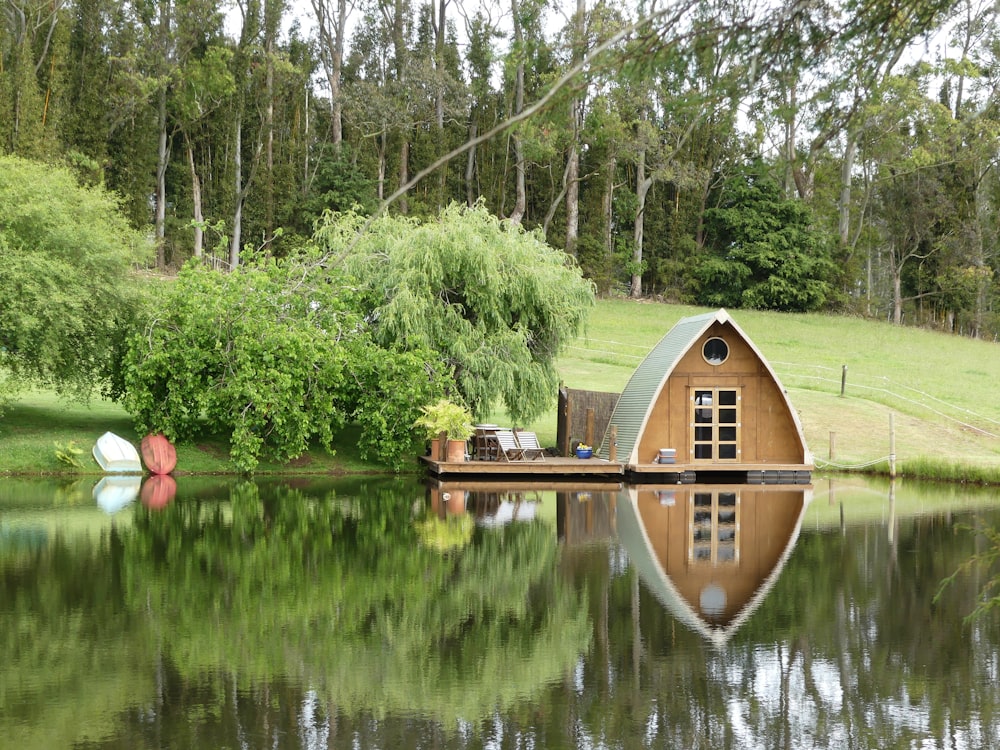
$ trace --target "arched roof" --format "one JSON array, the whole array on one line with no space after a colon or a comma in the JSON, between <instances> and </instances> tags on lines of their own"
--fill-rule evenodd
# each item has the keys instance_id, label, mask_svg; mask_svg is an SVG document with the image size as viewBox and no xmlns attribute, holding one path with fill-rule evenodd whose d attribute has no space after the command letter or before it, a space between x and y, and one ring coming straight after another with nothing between
<instances>
[{"instance_id":1,"label":"arched roof","mask_svg":"<svg viewBox=\"0 0 1000 750\"><path fill-rule=\"evenodd\" d=\"M777 386L798 433L799 441L803 448L805 461L811 460L799 419L776 375L764 356L724 309L680 319L637 367L619 398L598 453L603 459L608 457L610 426L617 427L617 456L631 466L637 463L637 450L639 441L651 411L676 366L690 349L710 327L717 323L728 324L756 355Z\"/></svg>"}]
</instances>

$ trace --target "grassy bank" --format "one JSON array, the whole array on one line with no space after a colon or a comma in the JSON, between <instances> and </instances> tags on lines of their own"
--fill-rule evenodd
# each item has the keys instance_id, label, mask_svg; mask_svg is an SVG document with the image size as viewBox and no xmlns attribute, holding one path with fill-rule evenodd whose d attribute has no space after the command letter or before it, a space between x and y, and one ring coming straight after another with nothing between
<instances>
[{"instance_id":1,"label":"grassy bank","mask_svg":"<svg viewBox=\"0 0 1000 750\"><path fill-rule=\"evenodd\" d=\"M819 468L886 469L893 421L898 468L904 475L955 481L1000 482L1000 348L998 344L852 318L734 311L733 317L766 356L789 393ZM624 387L638 363L679 318L704 310L679 306L605 299L593 311L586 334L570 345L556 365L568 387L618 392ZM35 473L68 470L56 459L54 445L74 441L88 452L84 457L89 472L99 470L88 454L94 440L107 429L137 441L128 416L115 405L96 401L88 407L62 403L49 393L34 392L11 407L0 422L0 473ZM340 436L335 457L316 450L287 466L262 463L259 472L287 471L352 473L386 470L366 463L358 457L354 432ZM200 444L178 447L178 470L202 473L233 471L224 440L204 440ZM531 424L546 446L555 444L555 403L551 411ZM508 421L502 413L493 416L494 421ZM846 365L844 396L840 388Z\"/></svg>"},{"instance_id":2,"label":"grassy bank","mask_svg":"<svg viewBox=\"0 0 1000 750\"><path fill-rule=\"evenodd\" d=\"M1000 345L929 331L897 327L881 322L824 315L797 315L733 310L733 317L770 362L798 411L808 443L820 469L887 471L890 448L890 421L894 427L897 468L900 473L920 478L1000 483ZM561 377L568 387L620 392L641 360L678 319L705 310L679 306L616 300L601 301L591 316L587 334L572 344L559 362ZM549 444L555 444L555 412L532 425Z\"/></svg>"}]
</instances>

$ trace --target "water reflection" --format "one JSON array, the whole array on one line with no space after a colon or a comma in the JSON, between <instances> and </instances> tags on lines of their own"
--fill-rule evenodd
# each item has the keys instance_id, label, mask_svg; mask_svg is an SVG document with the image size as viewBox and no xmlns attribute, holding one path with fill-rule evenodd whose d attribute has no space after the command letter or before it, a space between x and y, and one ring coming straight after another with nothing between
<instances>
[{"instance_id":1,"label":"water reflection","mask_svg":"<svg viewBox=\"0 0 1000 750\"><path fill-rule=\"evenodd\" d=\"M407 480L303 478L246 482L182 477L162 506L152 486L111 516L93 499L94 480L65 483L0 480L0 745L21 748L163 748L273 747L430 748L545 747L983 748L1000 746L1000 628L996 618L964 623L988 579L962 576L933 604L939 582L986 545L984 539L961 530L975 520L1000 525L998 493L850 480L816 483L811 502L801 487L429 487ZM441 544L439 536L458 531L459 540Z\"/></svg>"},{"instance_id":2,"label":"water reflection","mask_svg":"<svg viewBox=\"0 0 1000 750\"><path fill-rule=\"evenodd\" d=\"M812 488L713 485L671 486L631 488L617 505L618 535L645 584L673 615L717 646L723 646L742 623L750 616L776 581L796 542Z\"/></svg>"}]
</instances>

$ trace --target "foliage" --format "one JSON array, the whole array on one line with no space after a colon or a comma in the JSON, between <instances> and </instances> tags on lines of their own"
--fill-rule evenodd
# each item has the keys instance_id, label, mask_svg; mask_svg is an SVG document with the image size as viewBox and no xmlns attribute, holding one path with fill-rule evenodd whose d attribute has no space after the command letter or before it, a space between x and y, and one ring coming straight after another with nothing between
<instances>
[{"instance_id":1,"label":"foliage","mask_svg":"<svg viewBox=\"0 0 1000 750\"><path fill-rule=\"evenodd\" d=\"M447 433L448 439L466 441L473 435L472 416L468 409L462 405L448 399L441 399L434 403L425 405L420 407L420 415L413 425L422 428L429 439L436 439L443 432Z\"/></svg>"},{"instance_id":2,"label":"foliage","mask_svg":"<svg viewBox=\"0 0 1000 750\"><path fill-rule=\"evenodd\" d=\"M993 525L980 521L974 526L967 524L959 524L955 529L963 531L973 537L980 537L985 544L977 544L974 552L960 563L955 570L941 581L934 597L934 602L938 603L944 595L946 590L954 586L959 577L973 577L978 581L982 580L980 573L986 575L985 583L980 583L980 591L975 608L966 617L966 623L983 618L1000 606L1000 575L997 571L997 564L1000 559L1000 529Z\"/></svg>"},{"instance_id":3,"label":"foliage","mask_svg":"<svg viewBox=\"0 0 1000 750\"><path fill-rule=\"evenodd\" d=\"M719 206L705 210L704 218L707 243L712 252L694 271L698 284L697 300L704 305L802 312L821 308L831 294L830 282L835 270L823 241L813 227L810 211L800 201L787 199L762 162L754 161L729 179L724 185Z\"/></svg>"},{"instance_id":4,"label":"foliage","mask_svg":"<svg viewBox=\"0 0 1000 750\"><path fill-rule=\"evenodd\" d=\"M445 518L440 518L436 515L428 514L424 519L414 522L418 538L423 545L441 552L464 548L471 541L475 527L472 517L468 514L450 515Z\"/></svg>"},{"instance_id":5,"label":"foliage","mask_svg":"<svg viewBox=\"0 0 1000 750\"><path fill-rule=\"evenodd\" d=\"M69 171L18 158L0 156L0 368L9 375L8 387L39 385L85 401L97 387L107 384L114 367L117 341L129 328L140 302L132 277L133 267L149 258L149 246L138 233L129 228L114 197L100 188L80 187Z\"/></svg>"},{"instance_id":6,"label":"foliage","mask_svg":"<svg viewBox=\"0 0 1000 750\"><path fill-rule=\"evenodd\" d=\"M526 421L541 413L554 400L557 378L553 362L568 340L580 332L593 301L593 289L566 255L546 245L540 236L495 218L481 203L470 209L454 204L443 211L437 220L422 223L388 215L376 219L358 236L361 218L354 214L331 215L317 233L317 240L328 254L343 257L345 270L353 277L362 295L375 340L383 346L399 345L434 350L447 367L453 368L459 393L479 419L499 401L515 421Z\"/></svg>"},{"instance_id":7,"label":"foliage","mask_svg":"<svg viewBox=\"0 0 1000 750\"><path fill-rule=\"evenodd\" d=\"M137 507L132 527L121 531L123 599L167 641L173 664L187 677L222 668L237 673L243 683L258 683L282 676L291 663L300 665L319 694L345 710L397 711L408 706L439 718L477 720L538 692L567 671L586 648L591 634L585 600L557 576L558 542L550 526L534 522L477 534L470 518L454 523L468 542L445 555L420 543L413 488L379 485L362 488L354 495L331 491L322 495L243 481L232 489L228 503L174 503L156 515Z\"/></svg>"},{"instance_id":8,"label":"foliage","mask_svg":"<svg viewBox=\"0 0 1000 750\"><path fill-rule=\"evenodd\" d=\"M56 459L62 463L75 468L83 468L83 464L79 457L85 452L77 444L75 440L71 440L65 445L59 442L54 443Z\"/></svg>"},{"instance_id":9,"label":"foliage","mask_svg":"<svg viewBox=\"0 0 1000 750\"><path fill-rule=\"evenodd\" d=\"M417 404L434 397L447 379L415 349L405 356L379 349L371 340L350 291L330 273L320 272L314 258L304 257L282 261L264 259L248 262L229 274L220 274L198 264L186 265L143 332L130 339L126 362L124 406L134 415L137 432L159 431L173 441L187 441L214 430L229 436L232 459L241 470L253 470L262 454L288 460L302 454L314 440L329 450L334 435L350 418L361 417L363 453L392 462L415 449L415 437L406 430L416 417Z\"/></svg>"}]
</instances>

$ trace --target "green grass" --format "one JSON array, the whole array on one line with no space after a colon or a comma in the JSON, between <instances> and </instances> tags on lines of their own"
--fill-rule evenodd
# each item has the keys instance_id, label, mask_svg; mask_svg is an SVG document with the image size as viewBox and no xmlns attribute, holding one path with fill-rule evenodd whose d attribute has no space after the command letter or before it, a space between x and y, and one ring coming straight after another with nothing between
<instances>
[{"instance_id":1,"label":"green grass","mask_svg":"<svg viewBox=\"0 0 1000 750\"><path fill-rule=\"evenodd\" d=\"M732 311L733 317L766 357L787 390L819 467L885 469L890 449L890 419L894 425L897 468L901 475L934 479L997 483L1000 463L1000 344L848 317ZM568 387L617 392L622 390L637 365L678 319L705 309L625 300L601 300L592 313L586 333L570 343L556 364L562 380ZM96 401L89 407L62 403L50 394L34 391L8 409L0 423L0 472L40 473L67 470L55 457L55 444L75 440L89 451L97 437L107 429L137 441L128 416L115 405ZM316 450L289 466L262 463L258 472L286 471L351 473L386 470L359 460L354 431L341 435L334 458ZM178 447L178 467L193 473L233 472L224 441L205 441L198 445ZM537 432L544 445L556 444L555 402L550 411L527 426ZM847 366L845 396L840 395L843 366ZM502 412L490 416L493 422L510 422Z\"/></svg>"},{"instance_id":2,"label":"green grass","mask_svg":"<svg viewBox=\"0 0 1000 750\"><path fill-rule=\"evenodd\" d=\"M48 391L31 391L6 408L0 421L0 474L100 474L101 470L90 452L98 437L106 431L114 432L138 446L142 436L137 434L127 413L117 405L97 398L88 405L67 402ZM357 443L358 430L352 427L344 431L333 455L317 448L287 465L262 460L257 469L258 474L281 472L337 474L389 473L388 467L363 461L358 454ZM193 473L200 474L237 473L229 458L226 440L207 438L196 443L177 446L178 474ZM56 458L56 446L72 442L85 451L81 458L84 469L74 469ZM415 472L419 465L414 461L412 468Z\"/></svg>"},{"instance_id":3,"label":"green grass","mask_svg":"<svg viewBox=\"0 0 1000 750\"><path fill-rule=\"evenodd\" d=\"M732 310L732 316L767 359L788 392L819 467L887 470L890 450L890 420L894 431L897 470L901 475L950 480L960 477L971 481L997 483L1000 467L1000 351L999 344L854 318L816 314L800 315ZM603 300L596 305L585 335L571 344L557 363L561 378L568 387L606 391L621 391L639 362L678 319L706 309L624 300ZM555 444L555 410L528 426L536 430L545 444ZM841 375L847 365L845 394L841 396ZM506 419L503 414L496 414L493 421Z\"/></svg>"}]
</instances>

